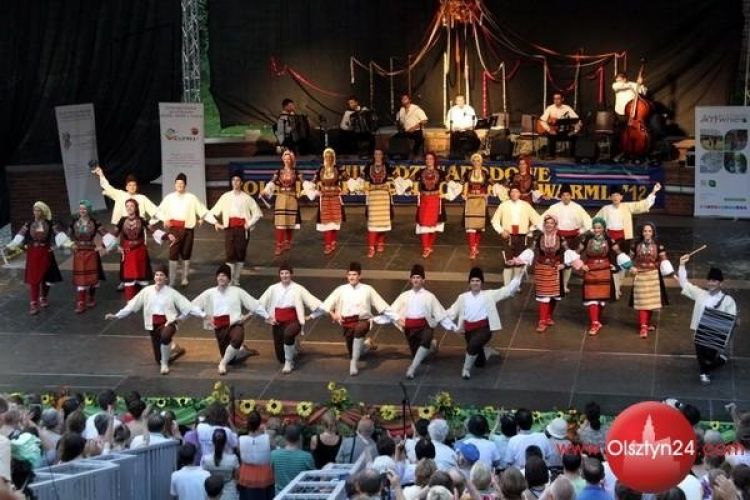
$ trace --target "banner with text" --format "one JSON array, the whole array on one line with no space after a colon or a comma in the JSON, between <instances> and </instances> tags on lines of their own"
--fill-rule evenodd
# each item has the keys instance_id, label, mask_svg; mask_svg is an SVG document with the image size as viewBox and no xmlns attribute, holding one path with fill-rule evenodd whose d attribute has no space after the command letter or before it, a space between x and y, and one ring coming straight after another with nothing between
<instances>
[{"instance_id":1,"label":"banner with text","mask_svg":"<svg viewBox=\"0 0 750 500\"><path fill-rule=\"evenodd\" d=\"M750 107L734 106L736 107L695 107L695 119L696 145L694 211L695 216L714 216L738 218L750 218L750 175L748 175L748 130L750 126Z\"/></svg>"},{"instance_id":2,"label":"banner with text","mask_svg":"<svg viewBox=\"0 0 750 500\"><path fill-rule=\"evenodd\" d=\"M55 111L67 191L71 213L78 213L80 199L86 199L92 202L94 210L102 210L106 208L98 180L91 172L89 161L97 159L97 149L94 108L92 103L74 105L56 106Z\"/></svg>"},{"instance_id":3,"label":"banner with text","mask_svg":"<svg viewBox=\"0 0 750 500\"><path fill-rule=\"evenodd\" d=\"M662 166L611 165L596 164L588 165L553 163L544 163L533 166L537 188L547 199L541 199L539 204L549 204L558 200L562 183L571 185L573 199L583 205L591 207L601 206L609 202L610 189L615 186L624 186L626 201L646 199L655 183L664 181L664 171ZM229 174L238 173L243 177L245 191L252 196L258 196L280 165L276 159L259 159L229 163ZM485 162L484 166L493 182L504 183L518 171L516 164L509 162ZM458 181L471 166L469 162L443 161L438 165L446 172L447 180ZM414 180L418 171L424 167L423 163L397 162L392 164L394 174ZM320 168L320 162L316 160L297 161L297 167L303 174L305 180L312 180L315 171ZM360 176L367 162L363 160L343 160L340 165L350 176ZM415 196L393 196L395 204L414 204ZM343 196L345 203L364 203L364 196ZM663 207L663 191L657 197L656 208ZM491 196L488 203L496 205L500 200ZM459 197L456 202L463 203Z\"/></svg>"},{"instance_id":4,"label":"banner with text","mask_svg":"<svg viewBox=\"0 0 750 500\"><path fill-rule=\"evenodd\" d=\"M162 167L162 197L174 191L174 179L180 173L184 173L187 178L187 190L196 195L204 205L206 201L204 138L204 108L202 103L159 103Z\"/></svg>"}]
</instances>

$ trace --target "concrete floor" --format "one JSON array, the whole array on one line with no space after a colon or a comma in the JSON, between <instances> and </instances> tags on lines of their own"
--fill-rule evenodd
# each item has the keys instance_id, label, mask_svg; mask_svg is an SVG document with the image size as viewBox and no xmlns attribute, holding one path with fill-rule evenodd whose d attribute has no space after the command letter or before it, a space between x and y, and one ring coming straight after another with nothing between
<instances>
[{"instance_id":1,"label":"concrete floor","mask_svg":"<svg viewBox=\"0 0 750 500\"><path fill-rule=\"evenodd\" d=\"M531 283L524 283L522 294L499 305L504 327L491 341L501 354L467 381L460 379L464 340L458 335L437 329L440 352L421 367L414 381L402 378L410 360L403 337L394 327L374 327L372 334L380 349L364 358L358 378L348 376L348 361L339 329L324 317L308 324L296 372L283 376L273 354L270 327L255 319L246 326L247 343L261 352L225 377L240 397L321 400L327 396L325 385L330 379L346 384L354 400L397 403L402 398L397 383L404 381L414 404L423 404L439 390L449 390L460 402L515 407L522 405L540 409L580 407L590 400L597 400L606 412L615 412L638 400L674 397L698 405L705 418L728 418L722 406L732 400L750 408L750 343L742 323L736 334L730 364L717 372L710 387L699 385L689 324L692 302L679 294L675 280L668 279L670 304L655 316L657 330L645 341L636 333L635 314L624 299L606 308L604 328L598 338L585 335L587 319L580 300L580 280L573 278L572 292L556 310L557 324L544 334L535 333L536 309ZM159 376L139 314L116 322L104 322L104 313L117 311L124 303L116 288L117 255L104 258L108 280L100 289L97 308L76 316L70 282L70 254L57 252L66 281L52 288L50 308L35 317L28 316L21 257L0 272L0 390L55 390L61 386L90 391L111 387L119 391L134 389L153 395L207 394L216 378L217 351L212 332L203 331L199 319L190 319L181 326L176 339L189 351L173 367L169 376ZM389 236L387 252L370 260L365 255L363 209L350 208L337 252L323 257L321 237L314 230L313 210L303 211L303 229L295 234L295 246L288 258L295 267L297 280L321 298L343 281L344 269L352 259L363 262L365 279L390 302L407 286L408 271L414 262L425 263L429 287L447 308L465 287L469 262L458 210L450 210L446 233L439 237L435 254L425 262L413 231L414 207L398 207L394 231ZM738 302L743 323L748 321L746 304L750 304L750 222L653 216L637 220L654 220L675 266L680 254L706 243L710 246L690 263L689 274L700 285L710 265L720 265L727 279L726 286ZM274 280L279 259L273 257L272 214L266 209L265 219L253 233L242 285L256 298ZM190 286L183 292L190 299L212 284L214 273L223 256L223 237L208 226L197 230ZM500 286L499 236L489 231L477 263L485 269L488 287ZM164 262L166 249L151 246L152 262Z\"/></svg>"}]
</instances>

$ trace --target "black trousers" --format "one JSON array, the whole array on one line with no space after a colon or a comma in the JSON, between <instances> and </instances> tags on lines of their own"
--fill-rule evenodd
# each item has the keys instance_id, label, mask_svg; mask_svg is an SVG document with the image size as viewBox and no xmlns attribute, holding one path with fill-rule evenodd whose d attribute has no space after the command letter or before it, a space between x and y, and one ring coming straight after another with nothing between
<instances>
[{"instance_id":1,"label":"black trousers","mask_svg":"<svg viewBox=\"0 0 750 500\"><path fill-rule=\"evenodd\" d=\"M491 332L488 326L465 332L466 348L466 353L473 356L474 355L478 356L475 362L475 366L482 367L486 365L486 358L484 352L484 348L491 339Z\"/></svg>"},{"instance_id":2,"label":"black trousers","mask_svg":"<svg viewBox=\"0 0 750 500\"><path fill-rule=\"evenodd\" d=\"M243 325L237 324L215 329L215 335L221 356L223 356L228 346L232 345L235 349L239 349L243 344L245 336Z\"/></svg>"},{"instance_id":3,"label":"black trousers","mask_svg":"<svg viewBox=\"0 0 750 500\"><path fill-rule=\"evenodd\" d=\"M176 332L176 328L173 323L167 326L162 325L160 326L156 326L149 332L151 340L153 353L156 363L160 363L161 359L161 345L170 345L173 337Z\"/></svg>"},{"instance_id":4,"label":"black trousers","mask_svg":"<svg viewBox=\"0 0 750 500\"><path fill-rule=\"evenodd\" d=\"M352 353L353 338L365 338L370 329L370 324L369 320L361 320L356 322L353 326L343 328L343 333L345 337L346 341L347 349L350 357Z\"/></svg>"},{"instance_id":5,"label":"black trousers","mask_svg":"<svg viewBox=\"0 0 750 500\"><path fill-rule=\"evenodd\" d=\"M714 349L696 344L695 345L696 355L699 366L700 374L709 374L717 368L725 364L725 360L719 356L721 352Z\"/></svg>"},{"instance_id":6,"label":"black trousers","mask_svg":"<svg viewBox=\"0 0 750 500\"><path fill-rule=\"evenodd\" d=\"M421 328L412 328L414 329L405 328L404 333L409 346L412 357L415 355L419 348L419 347L430 348L434 333L433 328L426 326Z\"/></svg>"},{"instance_id":7,"label":"black trousers","mask_svg":"<svg viewBox=\"0 0 750 500\"><path fill-rule=\"evenodd\" d=\"M273 326L272 330L274 343L274 349L277 360L280 363L284 363L285 361L284 345L290 346L295 344L296 337L300 333L302 328L300 323L296 320L281 322Z\"/></svg>"}]
</instances>

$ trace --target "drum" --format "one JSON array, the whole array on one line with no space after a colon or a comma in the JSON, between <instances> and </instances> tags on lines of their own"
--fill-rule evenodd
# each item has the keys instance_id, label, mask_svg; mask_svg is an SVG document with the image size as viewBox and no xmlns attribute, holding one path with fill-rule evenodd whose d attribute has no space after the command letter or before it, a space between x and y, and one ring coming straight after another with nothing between
<instances>
[{"instance_id":1,"label":"drum","mask_svg":"<svg viewBox=\"0 0 750 500\"><path fill-rule=\"evenodd\" d=\"M736 322L736 316L713 308L705 308L701 317L697 328L695 334L694 340L697 345L710 348L720 352L724 352L729 344Z\"/></svg>"}]
</instances>

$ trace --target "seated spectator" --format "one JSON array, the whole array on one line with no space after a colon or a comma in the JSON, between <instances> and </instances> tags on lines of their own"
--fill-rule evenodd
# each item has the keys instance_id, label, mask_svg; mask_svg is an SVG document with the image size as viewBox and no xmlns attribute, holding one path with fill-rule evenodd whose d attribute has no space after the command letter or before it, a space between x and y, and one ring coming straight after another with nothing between
<instances>
[{"instance_id":1,"label":"seated spectator","mask_svg":"<svg viewBox=\"0 0 750 500\"><path fill-rule=\"evenodd\" d=\"M315 465L317 469L321 469L329 463L335 463L337 455L342 443L342 438L338 431L338 421L335 414L332 410L328 410L321 419L322 428L322 432L311 437L310 446L310 450L315 461Z\"/></svg>"},{"instance_id":2,"label":"seated spectator","mask_svg":"<svg viewBox=\"0 0 750 500\"><path fill-rule=\"evenodd\" d=\"M194 445L190 444L182 444L178 451L178 470L172 473L171 477L170 494L178 500L205 500L205 480L210 477L210 473L199 466L193 465L196 449Z\"/></svg>"},{"instance_id":3,"label":"seated spectator","mask_svg":"<svg viewBox=\"0 0 750 500\"><path fill-rule=\"evenodd\" d=\"M608 428L603 426L601 422L601 407L595 402L590 402L584 407L585 420L578 430L578 436L582 445L589 447L595 447L602 451L605 449L606 441L606 435Z\"/></svg>"},{"instance_id":4,"label":"seated spectator","mask_svg":"<svg viewBox=\"0 0 750 500\"><path fill-rule=\"evenodd\" d=\"M367 452L371 458L377 457L377 448L376 444L372 438L374 431L374 423L369 417L365 416L358 422L356 434L354 436L345 438L340 447L336 459L336 463L353 463L357 461L361 454Z\"/></svg>"},{"instance_id":5,"label":"seated spectator","mask_svg":"<svg viewBox=\"0 0 750 500\"><path fill-rule=\"evenodd\" d=\"M508 442L509 442L510 438L517 434L517 427L515 419L512 414L498 414L495 427L490 434L490 438L498 449L498 454L502 460L501 467L504 468L505 466L504 460ZM498 430L501 432L498 434Z\"/></svg>"},{"instance_id":6,"label":"seated spectator","mask_svg":"<svg viewBox=\"0 0 750 500\"><path fill-rule=\"evenodd\" d=\"M446 421L442 419L433 419L428 426L428 433L435 449L435 462L438 469L446 471L457 466L455 458L455 451L445 443L449 433L449 427Z\"/></svg>"},{"instance_id":7,"label":"seated spectator","mask_svg":"<svg viewBox=\"0 0 750 500\"><path fill-rule=\"evenodd\" d=\"M539 498L549 483L549 470L543 458L535 455L532 455L527 458L524 470L524 476L527 484L527 488L523 494L524 500L535 500Z\"/></svg>"},{"instance_id":8,"label":"seated spectator","mask_svg":"<svg viewBox=\"0 0 750 500\"><path fill-rule=\"evenodd\" d=\"M524 491L527 489L527 484L525 478L518 468L512 466L502 472L500 479L500 492L503 500L522 500Z\"/></svg>"},{"instance_id":9,"label":"seated spectator","mask_svg":"<svg viewBox=\"0 0 750 500\"><path fill-rule=\"evenodd\" d=\"M420 417L412 426L413 431L413 435L405 440L405 449L407 458L411 463L415 463L419 460L416 456L415 450L416 444L420 439L428 438L429 436L428 432L429 420Z\"/></svg>"},{"instance_id":10,"label":"seated spectator","mask_svg":"<svg viewBox=\"0 0 750 500\"><path fill-rule=\"evenodd\" d=\"M472 466L469 478L477 492L481 496L481 500L493 500L497 498L497 494L492 485L492 472L483 462L479 461Z\"/></svg>"},{"instance_id":11,"label":"seated spectator","mask_svg":"<svg viewBox=\"0 0 750 500\"><path fill-rule=\"evenodd\" d=\"M81 406L81 401L77 397L73 396L69 396L64 399L61 404L60 407L63 413L63 421L66 422L68 418L74 411L78 410Z\"/></svg>"},{"instance_id":12,"label":"seated spectator","mask_svg":"<svg viewBox=\"0 0 750 500\"><path fill-rule=\"evenodd\" d=\"M519 430L518 434L509 439L504 460L504 465L508 467L514 466L522 469L525 465L526 448L533 445L538 446L542 453L545 461L549 459L551 452L549 440L545 434L541 432L532 432L533 417L531 411L521 408L516 411L515 416L515 420Z\"/></svg>"},{"instance_id":13,"label":"seated spectator","mask_svg":"<svg viewBox=\"0 0 750 500\"><path fill-rule=\"evenodd\" d=\"M415 477L414 484L403 488L404 500L416 500L420 495L423 489L427 487L431 477L437 470L437 467L433 459L422 459L417 462L415 469Z\"/></svg>"},{"instance_id":14,"label":"seated spectator","mask_svg":"<svg viewBox=\"0 0 750 500\"><path fill-rule=\"evenodd\" d=\"M215 428L212 439L214 451L213 455L203 455L201 463L202 468L208 471L213 476L219 476L225 481L221 500L235 500L239 497L235 480L239 469L239 461L237 457L234 453L226 453L225 450L227 439L226 431L222 428Z\"/></svg>"},{"instance_id":15,"label":"seated spectator","mask_svg":"<svg viewBox=\"0 0 750 500\"><path fill-rule=\"evenodd\" d=\"M454 500L454 494L446 488L442 486L434 486L429 489L427 496L427 500Z\"/></svg>"},{"instance_id":16,"label":"seated spectator","mask_svg":"<svg viewBox=\"0 0 750 500\"><path fill-rule=\"evenodd\" d=\"M131 436L129 428L125 425L115 428L114 428L111 451L121 451L129 448L129 444L131 440Z\"/></svg>"},{"instance_id":17,"label":"seated spectator","mask_svg":"<svg viewBox=\"0 0 750 500\"><path fill-rule=\"evenodd\" d=\"M473 444L460 441L456 444L456 450L455 454L456 460L456 467L449 469L449 471L454 470L460 470L464 475L468 476L471 468L477 461L480 461L480 454L478 448Z\"/></svg>"},{"instance_id":18,"label":"seated spectator","mask_svg":"<svg viewBox=\"0 0 750 500\"><path fill-rule=\"evenodd\" d=\"M548 487L545 491L545 500L576 500L576 493L574 485L570 480L563 476L558 476Z\"/></svg>"},{"instance_id":19,"label":"seated spectator","mask_svg":"<svg viewBox=\"0 0 750 500\"><path fill-rule=\"evenodd\" d=\"M207 500L223 500L228 497L222 493L226 487L225 484L224 479L221 475L213 474L207 478L204 482L204 487Z\"/></svg>"},{"instance_id":20,"label":"seated spectator","mask_svg":"<svg viewBox=\"0 0 750 500\"><path fill-rule=\"evenodd\" d=\"M416 442L414 451L414 455L417 460L418 461L426 458L434 460L436 456L436 450L434 445L429 438L422 438Z\"/></svg>"},{"instance_id":21,"label":"seated spectator","mask_svg":"<svg viewBox=\"0 0 750 500\"><path fill-rule=\"evenodd\" d=\"M562 467L562 455L571 445L571 441L567 438L568 424L565 418L557 417L546 426L545 433L549 440L550 446L550 454L547 458L547 464L549 467L558 468Z\"/></svg>"},{"instance_id":22,"label":"seated spectator","mask_svg":"<svg viewBox=\"0 0 750 500\"><path fill-rule=\"evenodd\" d=\"M581 454L571 451L562 455L563 476L569 480L574 486L576 495L580 494L586 483L581 474L580 467L581 469L582 458Z\"/></svg>"},{"instance_id":23,"label":"seated spectator","mask_svg":"<svg viewBox=\"0 0 750 500\"><path fill-rule=\"evenodd\" d=\"M270 463L274 474L275 482L275 491L277 495L282 490L301 472L314 469L314 461L310 453L301 449L301 428L296 425L290 425L285 430L285 440L286 446L282 449L276 449L271 452L271 458Z\"/></svg>"},{"instance_id":24,"label":"seated spectator","mask_svg":"<svg viewBox=\"0 0 750 500\"><path fill-rule=\"evenodd\" d=\"M85 428L82 434L85 439L90 440L96 440L99 434L97 431L95 424L95 420L98 415L106 415L107 410L111 407L114 408L117 402L117 397L115 391L108 389L99 393L97 397L97 403L99 410L86 419ZM117 427L123 424L119 420L115 419L114 427Z\"/></svg>"},{"instance_id":25,"label":"seated spectator","mask_svg":"<svg viewBox=\"0 0 750 500\"><path fill-rule=\"evenodd\" d=\"M176 440L182 442L183 437L182 436L176 416L174 412L170 410L166 410L161 412L161 414L165 421L164 429L163 434L164 432L165 437ZM236 445L233 449L233 452L236 448Z\"/></svg>"},{"instance_id":26,"label":"seated spectator","mask_svg":"<svg viewBox=\"0 0 750 500\"><path fill-rule=\"evenodd\" d=\"M247 417L247 434L239 437L239 444L241 464L238 482L240 494L240 498L250 500L272 500L275 493L273 472L270 465L270 460L272 448L271 443L271 438L261 427L261 415L254 409Z\"/></svg>"},{"instance_id":27,"label":"seated spectator","mask_svg":"<svg viewBox=\"0 0 750 500\"><path fill-rule=\"evenodd\" d=\"M86 447L86 440L79 434L72 432L66 432L58 442L57 454L58 458L58 463L67 463L80 458L84 458L84 451Z\"/></svg>"},{"instance_id":28,"label":"seated spectator","mask_svg":"<svg viewBox=\"0 0 750 500\"><path fill-rule=\"evenodd\" d=\"M130 447L133 448L137 448L165 442L171 440L163 434L165 423L165 418L158 414L153 414L148 417L147 424L147 433L133 437Z\"/></svg>"},{"instance_id":29,"label":"seated spectator","mask_svg":"<svg viewBox=\"0 0 750 500\"><path fill-rule=\"evenodd\" d=\"M276 417L268 417L265 424L265 431L269 436L271 438L272 448L278 448L284 446L284 434L283 427L282 423L280 419Z\"/></svg>"},{"instance_id":30,"label":"seated spectator","mask_svg":"<svg viewBox=\"0 0 750 500\"><path fill-rule=\"evenodd\" d=\"M52 408L47 408L42 413L40 421L40 438L42 443L44 455L44 465L51 465L57 463L57 457L56 452L57 444L61 438L62 419L60 413L56 410Z\"/></svg>"},{"instance_id":31,"label":"seated spectator","mask_svg":"<svg viewBox=\"0 0 750 500\"><path fill-rule=\"evenodd\" d=\"M604 466L600 460L592 457L586 457L583 461L583 477L587 484L578 496L578 500L610 500L611 498L604 488L603 484L605 476Z\"/></svg>"},{"instance_id":32,"label":"seated spectator","mask_svg":"<svg viewBox=\"0 0 750 500\"><path fill-rule=\"evenodd\" d=\"M443 486L450 491L454 491L454 486L450 475L447 471L437 470L432 476L428 484L429 487L438 486Z\"/></svg>"},{"instance_id":33,"label":"seated spectator","mask_svg":"<svg viewBox=\"0 0 750 500\"><path fill-rule=\"evenodd\" d=\"M485 464L491 470L501 465L501 457L493 441L488 439L489 429L488 423L485 417L479 414L475 414L470 417L467 423L467 428L468 434L461 442L474 445L479 452L479 460Z\"/></svg>"}]
</instances>

